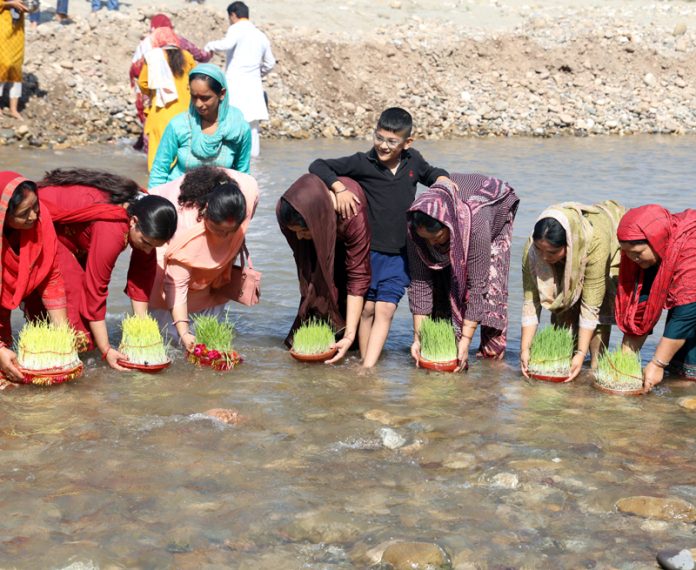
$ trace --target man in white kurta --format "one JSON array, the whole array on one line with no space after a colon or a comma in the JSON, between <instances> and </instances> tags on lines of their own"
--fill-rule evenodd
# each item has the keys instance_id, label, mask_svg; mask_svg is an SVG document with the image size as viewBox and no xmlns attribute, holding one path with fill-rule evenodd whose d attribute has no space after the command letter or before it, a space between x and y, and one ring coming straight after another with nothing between
<instances>
[{"instance_id":1,"label":"man in white kurta","mask_svg":"<svg viewBox=\"0 0 696 570\"><path fill-rule=\"evenodd\" d=\"M205 51L221 51L226 53L226 65L225 69L228 86L230 104L240 109L251 128L252 136L252 156L258 156L260 148L258 129L259 121L269 119L261 78L272 69L276 62L267 36L249 21L249 8L242 2L233 2L227 9L231 24L224 39L210 42L205 46Z\"/></svg>"}]
</instances>

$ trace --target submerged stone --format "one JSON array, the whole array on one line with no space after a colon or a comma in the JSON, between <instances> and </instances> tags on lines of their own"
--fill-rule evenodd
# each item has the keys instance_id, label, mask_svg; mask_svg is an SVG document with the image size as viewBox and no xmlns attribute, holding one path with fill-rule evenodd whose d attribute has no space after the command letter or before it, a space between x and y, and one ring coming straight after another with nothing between
<instances>
[{"instance_id":1,"label":"submerged stone","mask_svg":"<svg viewBox=\"0 0 696 570\"><path fill-rule=\"evenodd\" d=\"M686 397L679 400L678 402L681 407L686 409L689 410L696 410L696 397L692 396L693 397Z\"/></svg>"},{"instance_id":2,"label":"submerged stone","mask_svg":"<svg viewBox=\"0 0 696 570\"><path fill-rule=\"evenodd\" d=\"M676 497L662 498L646 496L621 498L616 504L617 509L621 512L642 517L668 521L691 522L696 522L696 507L690 503Z\"/></svg>"},{"instance_id":3,"label":"submerged stone","mask_svg":"<svg viewBox=\"0 0 696 570\"><path fill-rule=\"evenodd\" d=\"M397 449L403 446L406 442L405 438L404 438L394 430L390 428L381 428L379 431L379 435L381 439L384 446L389 449Z\"/></svg>"},{"instance_id":4,"label":"submerged stone","mask_svg":"<svg viewBox=\"0 0 696 570\"><path fill-rule=\"evenodd\" d=\"M382 556L381 563L383 570L451 570L451 563L449 555L438 545L433 543L417 542L401 542L390 545L386 548Z\"/></svg>"},{"instance_id":5,"label":"submerged stone","mask_svg":"<svg viewBox=\"0 0 696 570\"><path fill-rule=\"evenodd\" d=\"M659 552L657 556L657 561L661 568L668 570L694 570L695 566L693 557L690 551L686 549L680 551L672 550L667 550Z\"/></svg>"}]
</instances>

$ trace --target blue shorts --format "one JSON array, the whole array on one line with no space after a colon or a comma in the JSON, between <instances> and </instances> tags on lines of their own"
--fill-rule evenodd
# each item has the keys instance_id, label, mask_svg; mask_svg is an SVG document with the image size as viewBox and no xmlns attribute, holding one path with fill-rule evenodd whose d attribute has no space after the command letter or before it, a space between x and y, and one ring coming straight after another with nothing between
<instances>
[{"instance_id":1,"label":"blue shorts","mask_svg":"<svg viewBox=\"0 0 696 570\"><path fill-rule=\"evenodd\" d=\"M406 254L388 254L371 250L370 254L371 270L372 274L370 286L366 295L366 300L374 302L388 302L398 304L410 282Z\"/></svg>"}]
</instances>

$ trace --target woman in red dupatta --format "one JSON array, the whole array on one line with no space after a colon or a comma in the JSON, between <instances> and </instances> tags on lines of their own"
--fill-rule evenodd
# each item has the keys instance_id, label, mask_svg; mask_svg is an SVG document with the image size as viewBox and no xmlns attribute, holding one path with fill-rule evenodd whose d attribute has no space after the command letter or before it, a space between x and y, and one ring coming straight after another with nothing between
<instances>
[{"instance_id":1,"label":"woman in red dupatta","mask_svg":"<svg viewBox=\"0 0 696 570\"><path fill-rule=\"evenodd\" d=\"M366 200L359 184L348 178L339 179L359 199L357 215L347 219L338 217L335 210L335 196L316 175L307 174L300 177L277 202L276 213L280 228L293 252L297 269L301 297L297 316L284 343L290 347L293 333L305 321L313 316L329 320L336 331L343 333L341 340L334 345L339 351L328 363L340 361L355 341L364 301L371 279L370 256L370 245L371 235L367 219Z\"/></svg>"},{"instance_id":2,"label":"woman in red dupatta","mask_svg":"<svg viewBox=\"0 0 696 570\"><path fill-rule=\"evenodd\" d=\"M166 243L176 231L177 217L175 208L164 198L143 195L138 184L129 179L98 170L78 169L59 169L49 172L38 184L40 201L53 220L58 238L57 255L66 285L68 319L72 326L81 333L85 343L83 350L98 348L109 365L114 369L123 370L116 361L127 357L111 347L106 326L106 301L113 270L119 256L129 245L133 247L125 292L131 298L134 314L145 314L156 269L155 248ZM38 314L42 309L40 304L32 302L32 310Z\"/></svg>"},{"instance_id":3,"label":"woman in red dupatta","mask_svg":"<svg viewBox=\"0 0 696 570\"><path fill-rule=\"evenodd\" d=\"M2 232L0 311L0 368L6 379L21 381L23 376L17 366L16 355L9 347L12 343L11 332L11 311L16 308L33 292L40 296L52 322L63 323L67 320L65 287L57 261L57 240L50 215L38 199L35 184L15 172L5 171L0 173L0 220Z\"/></svg>"},{"instance_id":4,"label":"woman in red dupatta","mask_svg":"<svg viewBox=\"0 0 696 570\"><path fill-rule=\"evenodd\" d=\"M458 372L467 368L469 345L477 328L481 323L481 342L478 355L502 360L506 348L508 283L512 229L519 201L513 189L502 180L477 174L451 174L450 179L454 184L444 182L435 184L417 198L408 212L408 247L411 282L408 291L410 307L414 322L414 342L410 352L417 362L420 357L420 325L426 316L437 315L439 309L451 319L458 339ZM444 303L438 304L437 293L445 293L449 299Z\"/></svg>"},{"instance_id":5,"label":"woman in red dupatta","mask_svg":"<svg viewBox=\"0 0 696 570\"><path fill-rule=\"evenodd\" d=\"M675 215L658 205L652 204L629 210L618 225L617 235L622 251L619 273L619 284L615 307L616 322L625 335L622 345L633 350L639 350L659 319L664 308L669 310L664 332L653 357L644 370L644 392L648 391L663 379L664 370L673 359L683 366L687 375L696 375L696 290L696 210L687 210Z\"/></svg>"}]
</instances>

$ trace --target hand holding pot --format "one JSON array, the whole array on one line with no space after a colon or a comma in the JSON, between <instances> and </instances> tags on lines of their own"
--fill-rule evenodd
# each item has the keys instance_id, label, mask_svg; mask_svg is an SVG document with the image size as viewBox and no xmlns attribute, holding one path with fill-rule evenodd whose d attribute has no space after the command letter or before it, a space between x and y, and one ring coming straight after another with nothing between
<instances>
[{"instance_id":1,"label":"hand holding pot","mask_svg":"<svg viewBox=\"0 0 696 570\"><path fill-rule=\"evenodd\" d=\"M0 369L4 373L8 380L19 382L23 381L23 375L18 366L17 357L16 353L6 347L2 347L0 350Z\"/></svg>"},{"instance_id":2,"label":"hand holding pot","mask_svg":"<svg viewBox=\"0 0 696 570\"><path fill-rule=\"evenodd\" d=\"M416 365L418 365L420 361L420 353L421 347L419 338L415 338L412 345L411 346L411 354L412 358L416 361Z\"/></svg>"},{"instance_id":3,"label":"hand holding pot","mask_svg":"<svg viewBox=\"0 0 696 570\"><path fill-rule=\"evenodd\" d=\"M128 356L110 347L105 354L103 358L111 368L120 371L127 371L127 369L118 364L118 360L128 361Z\"/></svg>"},{"instance_id":4,"label":"hand holding pot","mask_svg":"<svg viewBox=\"0 0 696 570\"><path fill-rule=\"evenodd\" d=\"M329 348L332 350L337 349L336 355L332 358L326 361L325 364L333 364L337 362L343 358L352 345L354 341L354 337L344 336L341 340L332 344Z\"/></svg>"}]
</instances>

